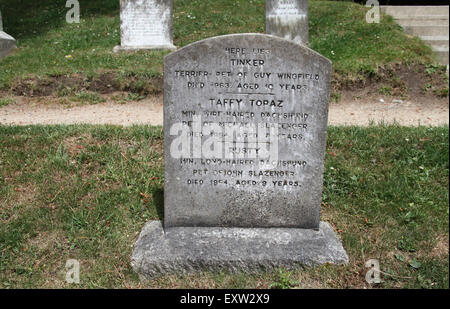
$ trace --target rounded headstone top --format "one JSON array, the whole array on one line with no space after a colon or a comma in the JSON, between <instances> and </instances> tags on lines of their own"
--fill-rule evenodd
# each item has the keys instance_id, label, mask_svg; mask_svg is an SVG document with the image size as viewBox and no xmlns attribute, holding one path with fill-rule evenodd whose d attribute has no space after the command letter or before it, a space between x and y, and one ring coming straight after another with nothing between
<instances>
[{"instance_id":1,"label":"rounded headstone top","mask_svg":"<svg viewBox=\"0 0 450 309\"><path fill-rule=\"evenodd\" d=\"M179 57L184 57L183 55L192 51L196 53L198 57L202 57L203 53L198 52L204 50L205 53L212 49L220 49L225 45L230 44L237 45L238 42L242 45L250 45L254 46L259 44L270 45L278 50L283 52L283 57L288 58L295 58L296 56L309 57L315 58L315 61L323 62L325 66L327 62L331 67L332 61L306 46L296 43L293 41L272 35L257 33L241 33L239 34L230 34L212 37L189 44L169 54L165 58L165 62L171 62Z\"/></svg>"}]
</instances>

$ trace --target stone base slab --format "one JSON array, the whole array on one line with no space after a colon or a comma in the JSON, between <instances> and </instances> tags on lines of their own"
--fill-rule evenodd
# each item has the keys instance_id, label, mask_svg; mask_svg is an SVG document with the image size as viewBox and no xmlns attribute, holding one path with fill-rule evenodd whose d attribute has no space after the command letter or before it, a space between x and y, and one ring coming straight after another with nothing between
<instances>
[{"instance_id":1,"label":"stone base slab","mask_svg":"<svg viewBox=\"0 0 450 309\"><path fill-rule=\"evenodd\" d=\"M136 272L147 279L161 275L188 273L200 270L242 272L254 272L281 267L291 269L300 265L311 266L327 263L342 264L348 264L348 257L336 234L328 223L322 222L318 231L304 229L282 228L229 228L207 227L175 227L164 230L161 221L150 221L144 227L136 243L131 259L131 265Z\"/></svg>"},{"instance_id":2,"label":"stone base slab","mask_svg":"<svg viewBox=\"0 0 450 309\"><path fill-rule=\"evenodd\" d=\"M123 52L134 52L144 50L171 50L173 51L177 49L177 47L173 45L153 45L149 46L115 46L113 50L114 53Z\"/></svg>"}]
</instances>

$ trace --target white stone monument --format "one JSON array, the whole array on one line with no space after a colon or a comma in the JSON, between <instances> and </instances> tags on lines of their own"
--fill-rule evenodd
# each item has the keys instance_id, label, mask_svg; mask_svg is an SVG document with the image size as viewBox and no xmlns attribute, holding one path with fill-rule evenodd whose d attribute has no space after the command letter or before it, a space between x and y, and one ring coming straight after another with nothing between
<instances>
[{"instance_id":1,"label":"white stone monument","mask_svg":"<svg viewBox=\"0 0 450 309\"><path fill-rule=\"evenodd\" d=\"M266 33L287 39L303 45L309 45L308 13L308 0L266 0Z\"/></svg>"},{"instance_id":2,"label":"white stone monument","mask_svg":"<svg viewBox=\"0 0 450 309\"><path fill-rule=\"evenodd\" d=\"M114 48L114 52L121 51L129 51L151 49L166 49L173 50L177 48L173 45L172 30L172 22L173 0L120 0L121 40L121 45Z\"/></svg>"}]
</instances>

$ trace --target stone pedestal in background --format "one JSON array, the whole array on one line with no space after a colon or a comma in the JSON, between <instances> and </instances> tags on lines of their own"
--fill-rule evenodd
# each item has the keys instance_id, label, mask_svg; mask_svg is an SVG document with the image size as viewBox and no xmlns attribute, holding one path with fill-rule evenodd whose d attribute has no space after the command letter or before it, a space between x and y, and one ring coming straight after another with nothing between
<instances>
[{"instance_id":1,"label":"stone pedestal in background","mask_svg":"<svg viewBox=\"0 0 450 309\"><path fill-rule=\"evenodd\" d=\"M121 51L131 51L151 49L166 49L173 50L177 48L173 45L172 30L172 22L173 0L120 0L121 40L121 45L114 48L114 52Z\"/></svg>"},{"instance_id":2,"label":"stone pedestal in background","mask_svg":"<svg viewBox=\"0 0 450 309\"><path fill-rule=\"evenodd\" d=\"M295 42L299 44L309 45L308 16L308 0L266 0L266 33L272 35L278 36Z\"/></svg>"}]
</instances>

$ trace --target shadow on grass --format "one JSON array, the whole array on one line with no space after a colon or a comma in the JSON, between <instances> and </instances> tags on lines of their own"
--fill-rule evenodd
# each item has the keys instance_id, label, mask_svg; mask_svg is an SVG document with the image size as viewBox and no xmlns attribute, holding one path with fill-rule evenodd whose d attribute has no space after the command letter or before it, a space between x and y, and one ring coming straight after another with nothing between
<instances>
[{"instance_id":1,"label":"shadow on grass","mask_svg":"<svg viewBox=\"0 0 450 309\"><path fill-rule=\"evenodd\" d=\"M61 27L66 24L66 14L72 7L66 8L66 0L2 0L0 3L0 11L2 15L4 31L18 39L30 38L37 37L51 30ZM82 19L91 17L104 15L115 16L119 16L120 0L79 0L80 6L80 14Z\"/></svg>"},{"instance_id":2,"label":"shadow on grass","mask_svg":"<svg viewBox=\"0 0 450 309\"><path fill-rule=\"evenodd\" d=\"M163 221L164 219L164 192L163 188L154 188L152 192L153 199L155 203L156 210L159 220Z\"/></svg>"}]
</instances>

